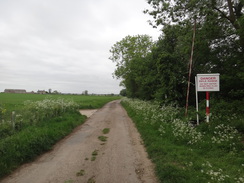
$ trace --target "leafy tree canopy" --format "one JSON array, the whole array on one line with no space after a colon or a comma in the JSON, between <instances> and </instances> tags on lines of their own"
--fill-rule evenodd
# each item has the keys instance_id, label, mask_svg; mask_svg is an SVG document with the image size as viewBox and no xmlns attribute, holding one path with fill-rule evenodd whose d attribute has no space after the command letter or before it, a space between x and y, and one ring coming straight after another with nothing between
<instances>
[{"instance_id":1,"label":"leafy tree canopy","mask_svg":"<svg viewBox=\"0 0 244 183\"><path fill-rule=\"evenodd\" d=\"M127 36L120 41L113 45L111 49L110 48L111 55L109 59L116 63L116 69L114 73L112 74L118 79L122 79L121 84L122 86L126 87L126 92L127 96L134 97L138 97L140 88L140 84L139 83L143 74L144 61L145 59L151 51L151 50L154 45L154 44L151 37L147 35L138 35L136 36Z\"/></svg>"},{"instance_id":2,"label":"leafy tree canopy","mask_svg":"<svg viewBox=\"0 0 244 183\"><path fill-rule=\"evenodd\" d=\"M196 22L196 36L195 41L191 82L191 92L190 101L194 101L194 76L199 73L220 73L221 77L221 91L218 96L224 98L239 99L244 97L244 61L243 63L244 56L243 52L244 48L244 0L211 0L207 1L203 0L148 0L148 3L152 6L151 10L144 11L153 16L154 20L151 24L156 27L162 26L162 33L157 42L153 42L150 36L146 35L128 36L113 45L110 51L111 55L110 59L116 63L116 69L113 74L115 78L122 79L121 85L126 88L126 95L129 97L135 97L148 100L155 99L161 102L177 103L184 106L188 74L189 59L191 54L192 34L193 22Z\"/></svg>"},{"instance_id":3,"label":"leafy tree canopy","mask_svg":"<svg viewBox=\"0 0 244 183\"><path fill-rule=\"evenodd\" d=\"M180 24L190 20L191 21L194 19L200 24L202 25L206 23L211 24L211 28L215 26L220 27L223 32L225 32L225 36L230 36L238 38L243 52L244 46L244 37L243 28L244 10L243 6L244 4L244 0L208 0L210 1L202 0L149 0L147 1L151 6L153 10L146 10L143 12L153 16L154 20L155 21L150 24L156 27L159 26L178 23Z\"/></svg>"},{"instance_id":4,"label":"leafy tree canopy","mask_svg":"<svg viewBox=\"0 0 244 183\"><path fill-rule=\"evenodd\" d=\"M113 45L111 49L110 48L110 52L112 55L108 58L111 60L116 63L116 67L117 67L114 73L114 75L118 80L119 78L123 80L132 72L132 68L135 67L141 58L146 58L147 54L151 52L151 49L153 45L153 42L151 37L147 35L138 35L136 36L127 36L120 41Z\"/></svg>"}]
</instances>

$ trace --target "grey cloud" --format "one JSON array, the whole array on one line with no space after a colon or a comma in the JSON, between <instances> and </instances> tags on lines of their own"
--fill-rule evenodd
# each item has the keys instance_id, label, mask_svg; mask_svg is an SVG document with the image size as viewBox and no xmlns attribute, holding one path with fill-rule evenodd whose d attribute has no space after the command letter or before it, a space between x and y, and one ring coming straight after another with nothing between
<instances>
[{"instance_id":1,"label":"grey cloud","mask_svg":"<svg viewBox=\"0 0 244 183\"><path fill-rule=\"evenodd\" d=\"M108 59L110 55L109 50L113 44L120 40L127 35L144 34L148 34L156 37L159 33L147 24L147 18L142 12L146 7L146 2L139 0L124 0L119 2L112 0L74 0L70 1L64 0L11 0L7 1L0 1L0 92L7 88L23 88L29 91L34 90L51 88L62 92L71 93L80 93L86 89L91 93L118 93L122 89L119 86L119 81L113 79L112 74L115 68L115 64Z\"/></svg>"}]
</instances>

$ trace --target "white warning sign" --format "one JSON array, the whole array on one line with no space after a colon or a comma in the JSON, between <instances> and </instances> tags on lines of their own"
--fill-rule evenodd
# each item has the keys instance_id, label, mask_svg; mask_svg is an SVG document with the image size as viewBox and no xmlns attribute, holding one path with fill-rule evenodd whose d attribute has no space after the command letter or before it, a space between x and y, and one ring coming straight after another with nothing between
<instances>
[{"instance_id":1,"label":"white warning sign","mask_svg":"<svg viewBox=\"0 0 244 183\"><path fill-rule=\"evenodd\" d=\"M218 91L220 90L219 77L220 74L216 73L218 74L197 74L197 91Z\"/></svg>"}]
</instances>

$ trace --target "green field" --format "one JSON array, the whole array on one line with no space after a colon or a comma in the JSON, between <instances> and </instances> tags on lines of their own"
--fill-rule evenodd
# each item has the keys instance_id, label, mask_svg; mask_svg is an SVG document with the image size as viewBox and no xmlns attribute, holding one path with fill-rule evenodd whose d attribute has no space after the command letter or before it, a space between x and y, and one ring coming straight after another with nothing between
<instances>
[{"instance_id":1,"label":"green field","mask_svg":"<svg viewBox=\"0 0 244 183\"><path fill-rule=\"evenodd\" d=\"M11 94L1 93L0 96L0 171L0 178L10 173L20 165L31 160L42 153L51 149L54 144L65 136L72 132L74 128L84 123L86 117L81 115L78 110L81 109L89 109L100 108L110 101L121 98L117 96L95 96L73 95L50 95L28 94Z\"/></svg>"},{"instance_id":2,"label":"green field","mask_svg":"<svg viewBox=\"0 0 244 183\"><path fill-rule=\"evenodd\" d=\"M99 108L103 106L106 103L113 100L121 98L117 96L107 96L79 95L68 95L54 94L56 95L48 94L44 95L40 94L18 94L4 93L0 93L0 105L6 106L6 108L14 109L18 110L22 106L24 101L30 100L33 101L37 101L42 100L46 98L51 98L56 99L60 98L72 100L78 103L81 109L82 108Z\"/></svg>"}]
</instances>

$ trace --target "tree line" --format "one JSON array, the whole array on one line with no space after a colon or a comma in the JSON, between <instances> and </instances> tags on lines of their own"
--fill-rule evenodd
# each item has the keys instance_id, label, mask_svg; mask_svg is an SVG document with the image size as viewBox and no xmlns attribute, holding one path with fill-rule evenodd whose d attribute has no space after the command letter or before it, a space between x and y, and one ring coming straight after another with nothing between
<instances>
[{"instance_id":1,"label":"tree line","mask_svg":"<svg viewBox=\"0 0 244 183\"><path fill-rule=\"evenodd\" d=\"M153 27L161 27L162 33L156 42L148 35L127 36L113 45L110 51L111 54L110 59L117 64L113 76L121 80L121 85L126 88L121 93L126 93L127 97L138 98L145 100L157 100L165 102L172 102L184 105L185 101L189 67L189 60L191 52L193 27L196 21L196 32L193 61L191 83L191 89L194 90L194 76L199 73L220 73L220 80L221 92L219 92L218 97L232 99L243 99L244 94L244 8L243 10L244 0L213 0L209 1L191 0L180 0L176 1L168 0L149 0L147 1L151 8L143 12L150 15L154 18L150 23ZM195 96L191 95L191 101Z\"/></svg>"}]
</instances>

